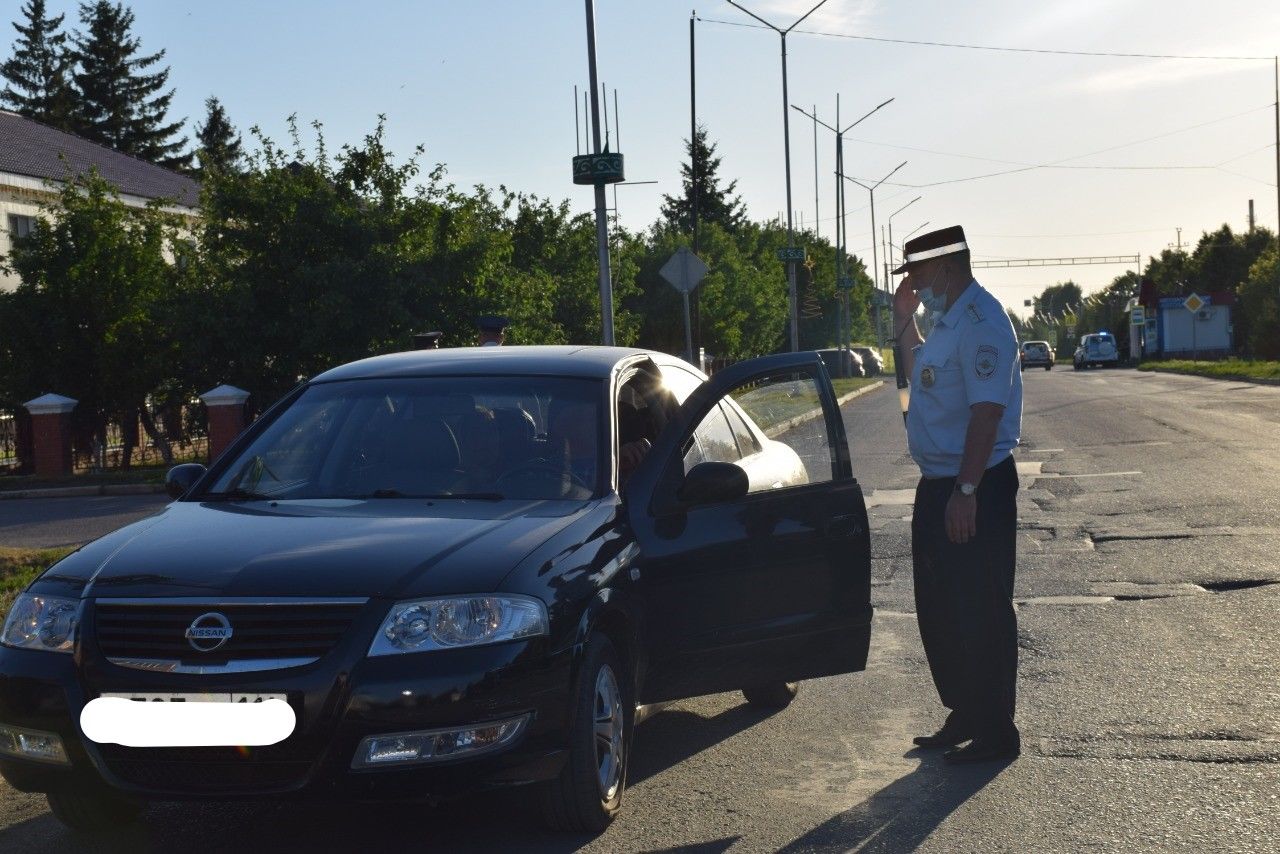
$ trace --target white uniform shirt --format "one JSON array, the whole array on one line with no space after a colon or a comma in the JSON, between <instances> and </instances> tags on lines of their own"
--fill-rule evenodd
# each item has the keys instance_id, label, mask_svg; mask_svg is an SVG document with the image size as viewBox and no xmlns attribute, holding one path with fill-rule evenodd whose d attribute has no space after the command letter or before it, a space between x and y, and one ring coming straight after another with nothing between
<instances>
[{"instance_id":1,"label":"white uniform shirt","mask_svg":"<svg viewBox=\"0 0 1280 854\"><path fill-rule=\"evenodd\" d=\"M907 423L908 446L912 457L926 478L953 477L959 475L971 406L982 401L1005 406L987 468L1003 461L1019 443L1022 408L1022 381L1015 334L1011 321L1000 303L974 280L937 323L925 342L916 349L911 381Z\"/></svg>"}]
</instances>

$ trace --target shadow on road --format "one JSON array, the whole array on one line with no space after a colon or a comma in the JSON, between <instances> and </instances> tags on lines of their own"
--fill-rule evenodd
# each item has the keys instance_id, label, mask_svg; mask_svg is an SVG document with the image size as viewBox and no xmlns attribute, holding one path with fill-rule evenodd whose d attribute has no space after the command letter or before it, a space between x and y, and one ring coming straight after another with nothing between
<instances>
[{"instance_id":1,"label":"shadow on road","mask_svg":"<svg viewBox=\"0 0 1280 854\"><path fill-rule=\"evenodd\" d=\"M994 779L1009 763L984 763L971 766L955 766L943 760L941 751L913 750L905 756L921 758L921 763L914 771L886 786L858 805L834 817L780 850L786 854L833 851L888 852L914 851L955 810Z\"/></svg>"}]
</instances>

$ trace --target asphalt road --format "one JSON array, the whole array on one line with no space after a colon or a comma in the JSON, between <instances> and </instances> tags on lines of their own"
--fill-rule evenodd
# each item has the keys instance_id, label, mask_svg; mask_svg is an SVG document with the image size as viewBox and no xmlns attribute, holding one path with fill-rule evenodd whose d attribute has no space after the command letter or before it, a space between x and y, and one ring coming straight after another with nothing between
<instances>
[{"instance_id":1,"label":"asphalt road","mask_svg":"<svg viewBox=\"0 0 1280 854\"><path fill-rule=\"evenodd\" d=\"M24 548L45 548L82 544L162 509L171 500L163 493L121 496L99 496L74 498L0 499L0 546Z\"/></svg>"},{"instance_id":2,"label":"asphalt road","mask_svg":"<svg viewBox=\"0 0 1280 854\"><path fill-rule=\"evenodd\" d=\"M1280 636L1273 630L1280 599L1280 500L1280 388L1120 370L1027 372L1023 447L1016 454L1022 477L1017 595L1022 653L1018 720L1024 739L1024 756L1006 767L950 768L934 753L910 749L910 736L936 728L942 713L929 681L913 613L908 532L913 475L891 386L855 400L845 410L856 470L871 504L876 616L867 672L806 683L793 706L772 716L750 710L732 693L672 706L637 730L625 814L596 840L550 836L539 830L525 794L467 800L437 809L420 806L153 805L142 826L94 843L75 838L50 817L41 798L0 789L0 851L310 851L399 849L572 851L1011 851L1273 851L1280 820Z\"/></svg>"}]
</instances>

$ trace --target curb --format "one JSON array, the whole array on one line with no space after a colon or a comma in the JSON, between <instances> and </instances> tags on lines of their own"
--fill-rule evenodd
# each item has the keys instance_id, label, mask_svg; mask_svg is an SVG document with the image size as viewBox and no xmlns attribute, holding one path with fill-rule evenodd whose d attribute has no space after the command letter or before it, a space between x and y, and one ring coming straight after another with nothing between
<instances>
[{"instance_id":1,"label":"curb","mask_svg":"<svg viewBox=\"0 0 1280 854\"><path fill-rule=\"evenodd\" d=\"M1156 374L1189 376L1221 381L1240 382L1262 385L1280 385L1280 379L1259 377L1231 376L1215 375L1157 368L1140 368L1136 369L1149 374Z\"/></svg>"},{"instance_id":2,"label":"curb","mask_svg":"<svg viewBox=\"0 0 1280 854\"><path fill-rule=\"evenodd\" d=\"M7 500L45 498L136 495L145 494L161 494L165 492L164 484L133 483L135 484L110 484L4 491L0 491L0 501Z\"/></svg>"},{"instance_id":3,"label":"curb","mask_svg":"<svg viewBox=\"0 0 1280 854\"><path fill-rule=\"evenodd\" d=\"M818 408L786 420L772 426L765 431L766 436L771 439L803 423L821 416L822 410ZM871 392L884 385L885 381L880 380L847 393L836 400L837 409L858 397Z\"/></svg>"}]
</instances>

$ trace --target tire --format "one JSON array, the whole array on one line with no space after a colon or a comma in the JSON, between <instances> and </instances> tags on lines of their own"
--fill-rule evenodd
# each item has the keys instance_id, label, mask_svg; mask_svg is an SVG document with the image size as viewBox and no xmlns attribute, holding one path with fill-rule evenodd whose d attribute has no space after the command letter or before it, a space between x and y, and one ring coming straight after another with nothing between
<instances>
[{"instance_id":1,"label":"tire","mask_svg":"<svg viewBox=\"0 0 1280 854\"><path fill-rule=\"evenodd\" d=\"M1052 369L1053 365L1052 364L1048 364L1044 367L1046 371L1050 371Z\"/></svg>"},{"instance_id":2,"label":"tire","mask_svg":"<svg viewBox=\"0 0 1280 854\"><path fill-rule=\"evenodd\" d=\"M771 708L778 709L787 707L797 695L799 686L798 682L786 682L755 686L742 689L743 694L748 704L762 708Z\"/></svg>"},{"instance_id":3,"label":"tire","mask_svg":"<svg viewBox=\"0 0 1280 854\"><path fill-rule=\"evenodd\" d=\"M625 668L612 643L605 636L597 635L589 640L575 689L569 734L569 757L559 777L539 785L539 794L543 820L548 827L557 831L600 833L608 827L620 809L623 799L634 715L634 701ZM609 728L609 747L597 736L597 726Z\"/></svg>"},{"instance_id":4,"label":"tire","mask_svg":"<svg viewBox=\"0 0 1280 854\"><path fill-rule=\"evenodd\" d=\"M61 787L47 793L46 797L51 811L58 820L72 830L80 833L93 834L123 827L137 821L144 804L122 797L101 786L76 784Z\"/></svg>"}]
</instances>

